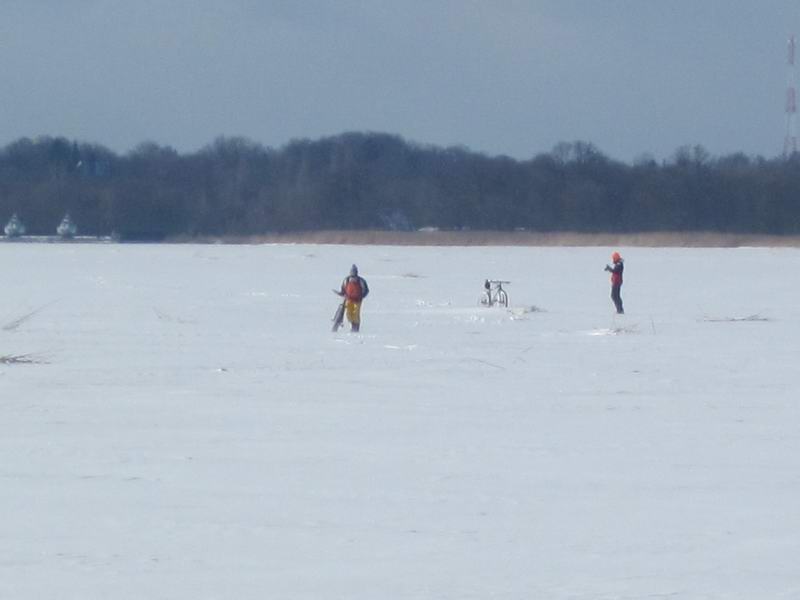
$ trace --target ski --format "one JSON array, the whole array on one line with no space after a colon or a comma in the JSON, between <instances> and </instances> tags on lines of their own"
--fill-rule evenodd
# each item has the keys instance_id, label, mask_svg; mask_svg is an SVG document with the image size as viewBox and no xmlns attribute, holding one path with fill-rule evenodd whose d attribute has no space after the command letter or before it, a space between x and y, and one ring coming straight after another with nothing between
<instances>
[{"instance_id":1,"label":"ski","mask_svg":"<svg viewBox=\"0 0 800 600\"><path fill-rule=\"evenodd\" d=\"M333 321L332 332L336 332L342 326L344 318L346 299L339 304L332 320ZM341 295L336 290L332 290L338 295Z\"/></svg>"}]
</instances>

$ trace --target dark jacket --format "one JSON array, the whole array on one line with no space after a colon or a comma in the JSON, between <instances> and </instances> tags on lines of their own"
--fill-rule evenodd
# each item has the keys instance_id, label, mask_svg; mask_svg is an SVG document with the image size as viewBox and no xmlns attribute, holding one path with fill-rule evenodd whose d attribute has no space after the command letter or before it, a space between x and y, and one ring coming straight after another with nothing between
<instances>
[{"instance_id":1,"label":"dark jacket","mask_svg":"<svg viewBox=\"0 0 800 600\"><path fill-rule=\"evenodd\" d=\"M614 262L612 266L606 265L605 271L606 270L611 272L611 282L613 286L621 286L623 282L623 276L624 266L623 261L621 258L618 262Z\"/></svg>"}]
</instances>

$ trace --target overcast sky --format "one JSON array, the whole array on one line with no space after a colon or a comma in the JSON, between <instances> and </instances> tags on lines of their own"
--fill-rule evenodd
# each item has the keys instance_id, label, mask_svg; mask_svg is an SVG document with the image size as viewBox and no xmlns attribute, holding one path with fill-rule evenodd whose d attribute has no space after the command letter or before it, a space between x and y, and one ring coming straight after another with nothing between
<instances>
[{"instance_id":1,"label":"overcast sky","mask_svg":"<svg viewBox=\"0 0 800 600\"><path fill-rule=\"evenodd\" d=\"M276 149L296 138L317 138L349 131L389 132L423 144L460 145L476 151L525 159L552 149L557 142L581 140L592 143L611 157L629 162L645 154L668 159L679 146L701 144L714 155L736 152L773 157L782 153L786 124L784 109L787 83L786 40L800 29L800 2L793 0L169 0L0 0L0 146L22 137L63 136L125 152L148 140L189 153L222 136L243 136Z\"/></svg>"}]
</instances>

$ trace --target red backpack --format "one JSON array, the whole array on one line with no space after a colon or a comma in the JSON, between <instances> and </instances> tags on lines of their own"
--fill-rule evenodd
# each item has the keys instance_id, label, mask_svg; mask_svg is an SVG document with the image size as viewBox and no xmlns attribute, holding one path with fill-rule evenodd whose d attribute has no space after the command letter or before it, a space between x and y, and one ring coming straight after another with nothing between
<instances>
[{"instance_id":1,"label":"red backpack","mask_svg":"<svg viewBox=\"0 0 800 600\"><path fill-rule=\"evenodd\" d=\"M347 299L354 302L358 302L362 300L363 290L359 278L350 276L347 280L345 286L345 295Z\"/></svg>"}]
</instances>

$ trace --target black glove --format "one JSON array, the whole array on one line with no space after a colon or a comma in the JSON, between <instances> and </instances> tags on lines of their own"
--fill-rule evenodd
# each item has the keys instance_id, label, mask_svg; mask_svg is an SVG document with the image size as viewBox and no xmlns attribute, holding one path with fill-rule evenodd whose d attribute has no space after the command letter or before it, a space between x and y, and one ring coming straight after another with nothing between
<instances>
[{"instance_id":1,"label":"black glove","mask_svg":"<svg viewBox=\"0 0 800 600\"><path fill-rule=\"evenodd\" d=\"M614 270L608 265L606 265L604 270L610 272Z\"/></svg>"}]
</instances>

